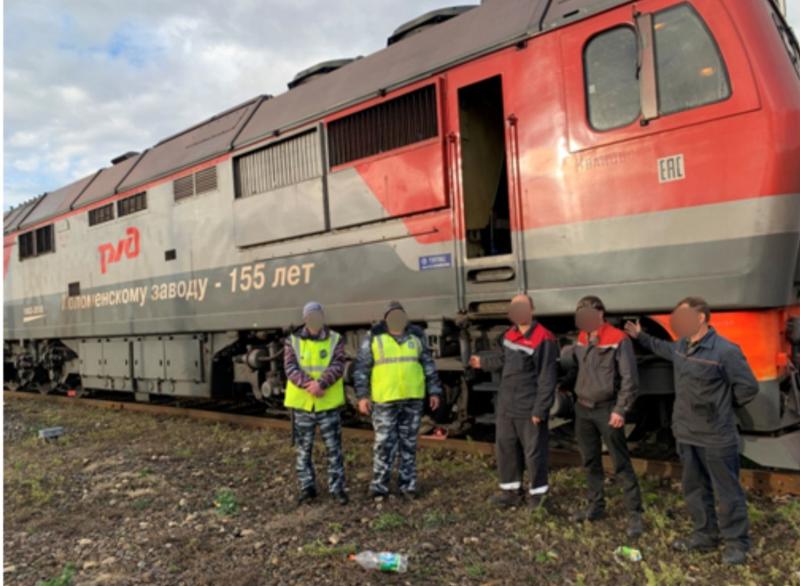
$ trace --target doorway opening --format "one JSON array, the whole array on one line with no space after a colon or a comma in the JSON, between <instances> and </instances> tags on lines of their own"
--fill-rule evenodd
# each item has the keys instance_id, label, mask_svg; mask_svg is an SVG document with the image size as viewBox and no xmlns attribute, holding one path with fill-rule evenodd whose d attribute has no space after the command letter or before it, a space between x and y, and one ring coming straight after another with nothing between
<instances>
[{"instance_id":1,"label":"doorway opening","mask_svg":"<svg viewBox=\"0 0 800 586\"><path fill-rule=\"evenodd\" d=\"M500 75L458 89L464 224L466 228L466 250L468 258L475 258L510 254L512 250L502 89Z\"/></svg>"}]
</instances>

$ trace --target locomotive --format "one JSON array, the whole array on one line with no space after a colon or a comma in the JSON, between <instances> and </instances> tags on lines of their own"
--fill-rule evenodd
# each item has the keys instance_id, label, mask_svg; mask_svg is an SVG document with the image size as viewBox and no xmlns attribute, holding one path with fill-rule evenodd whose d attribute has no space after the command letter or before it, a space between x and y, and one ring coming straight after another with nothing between
<instances>
[{"instance_id":1,"label":"locomotive","mask_svg":"<svg viewBox=\"0 0 800 586\"><path fill-rule=\"evenodd\" d=\"M137 401L160 396L259 400L276 409L283 395L282 345L305 300L322 301L330 324L344 335L351 354L388 299L401 299L412 319L424 327L446 388L446 407L433 417L455 435L491 421L498 380L467 368L470 353L490 347L504 328L508 300L519 291L532 295L538 317L568 346L577 336L572 316L577 299L588 293L603 298L612 321L637 318L654 335L671 339L668 315L676 300L691 294L706 297L714 309L711 325L741 346L760 383L760 394L738 414L745 457L762 466L800 469L800 46L774 1L672 0L486 0L482 4L433 11L397 29L383 49L365 57L327 61L297 74L284 94L258 96L139 152L126 153L91 175L30 200L4 215L4 386L49 392L105 390L135 394ZM629 440L667 442L673 387L669 365L643 352L638 356L641 382ZM560 392L551 426L569 421L569 395Z\"/></svg>"}]
</instances>

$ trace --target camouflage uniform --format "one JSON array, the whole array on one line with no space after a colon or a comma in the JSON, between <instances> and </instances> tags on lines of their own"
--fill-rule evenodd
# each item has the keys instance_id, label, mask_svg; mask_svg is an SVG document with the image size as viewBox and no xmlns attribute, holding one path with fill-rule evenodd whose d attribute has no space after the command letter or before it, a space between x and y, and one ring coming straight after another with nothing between
<instances>
[{"instance_id":1,"label":"camouflage uniform","mask_svg":"<svg viewBox=\"0 0 800 586\"><path fill-rule=\"evenodd\" d=\"M399 469L398 488L404 492L416 492L416 459L417 437L424 408L424 399L404 399L394 401L373 403L372 419L375 435L373 469L373 479L370 486L371 491L376 494L387 494L392 467L399 453ZM373 337L387 333L386 323L382 322L374 327L361 343L353 376L358 399L371 398L371 377L374 361L372 346ZM428 395L440 395L442 391L432 353L427 344L424 331L415 325L408 325L403 335L398 339L398 343L404 343L411 335L422 341L422 349L419 360L424 372L426 391Z\"/></svg>"},{"instance_id":2,"label":"camouflage uniform","mask_svg":"<svg viewBox=\"0 0 800 586\"><path fill-rule=\"evenodd\" d=\"M306 411L302 409L291 409L293 421L292 432L296 450L296 469L301 491L315 490L315 473L313 465L313 448L316 426L319 425L322 438L326 448L328 464L328 487L332 494L342 493L346 491L342 443L340 408L320 411ZM318 379L323 389L328 389L342 377L346 360L345 343L341 337L334 348L330 364ZM288 337L284 349L284 369L288 379L298 386L303 385L312 378L300 367L296 350ZM305 328L299 329L293 333L300 338L325 339L332 333L326 326L318 335L314 336Z\"/></svg>"},{"instance_id":3,"label":"camouflage uniform","mask_svg":"<svg viewBox=\"0 0 800 586\"><path fill-rule=\"evenodd\" d=\"M318 424L322 438L325 445L328 464L328 485L330 493L335 494L345 491L345 482L344 463L341 436L341 421L339 408L327 411L315 412L308 412L300 410L293 410L294 425L293 430L297 457L296 462L296 469L301 491L316 488L315 473L312 460L315 429Z\"/></svg>"},{"instance_id":4,"label":"camouflage uniform","mask_svg":"<svg viewBox=\"0 0 800 586\"><path fill-rule=\"evenodd\" d=\"M372 419L375 435L373 453L373 479L369 489L375 493L387 493L393 463L399 452L398 478L398 488L402 491L416 491L416 460L417 438L424 406L423 400L411 399L382 403L376 403L373 407Z\"/></svg>"}]
</instances>

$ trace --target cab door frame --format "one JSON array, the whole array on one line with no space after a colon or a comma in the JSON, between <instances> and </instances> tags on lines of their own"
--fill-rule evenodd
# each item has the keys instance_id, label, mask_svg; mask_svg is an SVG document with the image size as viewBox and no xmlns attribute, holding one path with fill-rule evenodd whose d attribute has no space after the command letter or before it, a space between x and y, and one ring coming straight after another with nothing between
<instances>
[{"instance_id":1,"label":"cab door frame","mask_svg":"<svg viewBox=\"0 0 800 586\"><path fill-rule=\"evenodd\" d=\"M505 312L505 303L515 294L526 290L527 282L525 271L520 181L519 144L517 136L518 118L508 107L507 81L512 74L507 53L499 52L445 73L444 112L443 127L445 134L453 227L458 300L460 311L473 312L483 303L488 313L498 314ZM504 163L507 182L507 192L509 211L510 253L470 258L467 253L467 237L464 194L464 181L459 100L459 90L495 78L500 77L503 114Z\"/></svg>"}]
</instances>

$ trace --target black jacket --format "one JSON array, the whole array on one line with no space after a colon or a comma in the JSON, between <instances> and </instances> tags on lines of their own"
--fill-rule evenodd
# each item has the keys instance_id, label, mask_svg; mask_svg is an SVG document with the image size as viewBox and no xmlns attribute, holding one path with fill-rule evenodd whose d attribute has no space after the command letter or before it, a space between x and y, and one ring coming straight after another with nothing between
<instances>
[{"instance_id":1,"label":"black jacket","mask_svg":"<svg viewBox=\"0 0 800 586\"><path fill-rule=\"evenodd\" d=\"M662 340L642 332L637 338L643 347L673 363L675 395L672 422L674 436L678 442L704 447L726 447L738 444L739 439L734 409L751 401L759 391L758 384L740 348L710 328L707 334L695 344L690 347L686 339L673 342Z\"/></svg>"},{"instance_id":2,"label":"black jacket","mask_svg":"<svg viewBox=\"0 0 800 586\"><path fill-rule=\"evenodd\" d=\"M496 404L496 411L499 416L528 419L534 416L546 420L554 400L557 381L557 367L558 345L554 335L541 325L534 321L524 336L515 325L507 331L499 343L498 350L479 353L482 369L489 371L502 369L502 376Z\"/></svg>"},{"instance_id":3,"label":"black jacket","mask_svg":"<svg viewBox=\"0 0 800 586\"><path fill-rule=\"evenodd\" d=\"M638 391L638 373L633 345L625 333L606 322L597 332L596 337L591 338L586 332L581 332L573 349L575 367L569 370L565 386L573 388L579 402L587 407L613 404L613 411L625 417L635 401Z\"/></svg>"}]
</instances>

